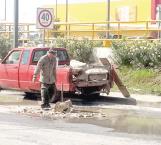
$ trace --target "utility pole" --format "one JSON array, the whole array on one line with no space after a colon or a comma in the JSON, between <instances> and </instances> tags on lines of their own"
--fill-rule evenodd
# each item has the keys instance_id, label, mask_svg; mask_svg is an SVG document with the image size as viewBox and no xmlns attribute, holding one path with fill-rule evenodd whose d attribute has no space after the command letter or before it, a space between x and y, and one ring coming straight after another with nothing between
<instances>
[{"instance_id":1,"label":"utility pole","mask_svg":"<svg viewBox=\"0 0 161 145\"><path fill-rule=\"evenodd\" d=\"M7 12L6 4L6 0L5 1L5 14L4 19L6 24L6 10Z\"/></svg>"},{"instance_id":2,"label":"utility pole","mask_svg":"<svg viewBox=\"0 0 161 145\"><path fill-rule=\"evenodd\" d=\"M66 22L68 22L68 0L66 0Z\"/></svg>"},{"instance_id":3,"label":"utility pole","mask_svg":"<svg viewBox=\"0 0 161 145\"><path fill-rule=\"evenodd\" d=\"M66 38L68 33L67 31L68 29L67 21L68 23L68 0L66 0Z\"/></svg>"},{"instance_id":4,"label":"utility pole","mask_svg":"<svg viewBox=\"0 0 161 145\"><path fill-rule=\"evenodd\" d=\"M107 6L106 10L107 8L106 15L106 21L109 22L110 20L110 0L107 0ZM110 33L108 32L110 31L106 32L106 38L109 39L110 37ZM111 29L110 28L110 23L107 23L107 30Z\"/></svg>"},{"instance_id":5,"label":"utility pole","mask_svg":"<svg viewBox=\"0 0 161 145\"><path fill-rule=\"evenodd\" d=\"M6 0L4 0L4 7L5 7L4 12L4 16L5 28L5 32L6 30L6 18L7 20L6 15L7 11L6 4Z\"/></svg>"},{"instance_id":6,"label":"utility pole","mask_svg":"<svg viewBox=\"0 0 161 145\"><path fill-rule=\"evenodd\" d=\"M14 36L13 47L16 48L18 47L18 30L19 16L19 0L14 0Z\"/></svg>"},{"instance_id":7,"label":"utility pole","mask_svg":"<svg viewBox=\"0 0 161 145\"><path fill-rule=\"evenodd\" d=\"M161 5L158 5L156 9L157 13L156 21L157 20L158 21L157 25L158 23L158 29L160 29L161 25L161 21L160 23L161 19ZM161 37L161 32L159 30L158 32L158 39L160 39Z\"/></svg>"},{"instance_id":8,"label":"utility pole","mask_svg":"<svg viewBox=\"0 0 161 145\"><path fill-rule=\"evenodd\" d=\"M58 3L57 2L59 1L56 0L56 7L55 14L56 12L55 16L56 14L56 20L57 18L57 9Z\"/></svg>"}]
</instances>

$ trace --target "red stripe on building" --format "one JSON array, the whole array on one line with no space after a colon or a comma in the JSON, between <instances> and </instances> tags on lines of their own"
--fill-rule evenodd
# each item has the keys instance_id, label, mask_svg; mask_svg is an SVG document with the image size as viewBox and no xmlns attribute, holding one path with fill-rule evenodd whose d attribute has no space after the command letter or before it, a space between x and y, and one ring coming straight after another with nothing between
<instances>
[{"instance_id":1,"label":"red stripe on building","mask_svg":"<svg viewBox=\"0 0 161 145\"><path fill-rule=\"evenodd\" d=\"M159 3L160 4L161 4L161 0L152 0L151 3L151 18L152 20L156 20L156 13L157 13L156 9Z\"/></svg>"}]
</instances>

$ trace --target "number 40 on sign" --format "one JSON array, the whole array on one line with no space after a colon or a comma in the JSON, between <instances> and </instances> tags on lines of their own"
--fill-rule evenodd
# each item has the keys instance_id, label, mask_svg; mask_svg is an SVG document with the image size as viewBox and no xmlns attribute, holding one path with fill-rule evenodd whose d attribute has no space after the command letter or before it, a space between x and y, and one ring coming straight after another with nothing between
<instances>
[{"instance_id":1,"label":"number 40 on sign","mask_svg":"<svg viewBox=\"0 0 161 145\"><path fill-rule=\"evenodd\" d=\"M54 19L53 9L51 8L38 8L37 11L37 28L40 29L52 29L53 27L53 17Z\"/></svg>"}]
</instances>

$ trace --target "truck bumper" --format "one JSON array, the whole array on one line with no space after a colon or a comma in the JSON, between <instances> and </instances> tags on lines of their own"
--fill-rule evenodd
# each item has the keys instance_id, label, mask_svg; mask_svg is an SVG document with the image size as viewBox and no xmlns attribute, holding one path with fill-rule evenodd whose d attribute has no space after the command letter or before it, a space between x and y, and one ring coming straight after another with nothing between
<instances>
[{"instance_id":1,"label":"truck bumper","mask_svg":"<svg viewBox=\"0 0 161 145\"><path fill-rule=\"evenodd\" d=\"M109 82L108 80L103 80L105 81L91 81L83 82L85 81L77 83L76 86L77 87L96 87L99 86L97 87L101 86L105 86L110 83Z\"/></svg>"},{"instance_id":2,"label":"truck bumper","mask_svg":"<svg viewBox=\"0 0 161 145\"><path fill-rule=\"evenodd\" d=\"M56 87L58 91L61 91L62 89L63 86L63 91L68 92L74 92L75 90L75 85L71 84L56 84Z\"/></svg>"}]
</instances>

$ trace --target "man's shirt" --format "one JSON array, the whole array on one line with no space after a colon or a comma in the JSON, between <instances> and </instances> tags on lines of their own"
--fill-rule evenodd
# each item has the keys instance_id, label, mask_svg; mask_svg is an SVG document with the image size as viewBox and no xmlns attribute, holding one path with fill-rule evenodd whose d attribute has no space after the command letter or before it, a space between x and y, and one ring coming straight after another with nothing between
<instances>
[{"instance_id":1,"label":"man's shirt","mask_svg":"<svg viewBox=\"0 0 161 145\"><path fill-rule=\"evenodd\" d=\"M38 62L38 63L34 72L34 78L35 76L35 79L40 72L40 80L39 80L41 83L52 84L56 81L56 57L52 58L49 58L48 55L43 55L45 56L42 56Z\"/></svg>"}]
</instances>

